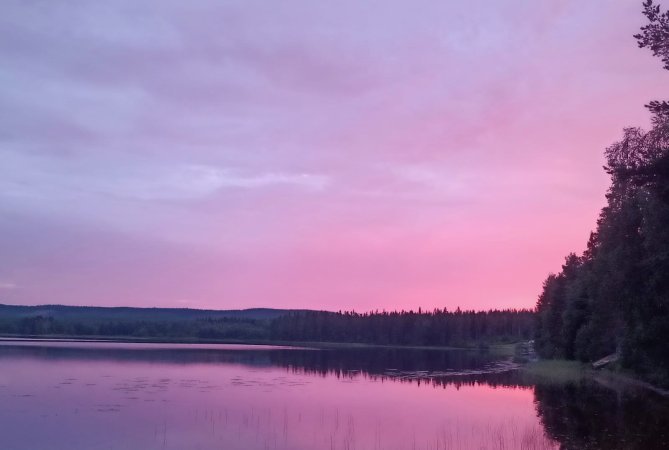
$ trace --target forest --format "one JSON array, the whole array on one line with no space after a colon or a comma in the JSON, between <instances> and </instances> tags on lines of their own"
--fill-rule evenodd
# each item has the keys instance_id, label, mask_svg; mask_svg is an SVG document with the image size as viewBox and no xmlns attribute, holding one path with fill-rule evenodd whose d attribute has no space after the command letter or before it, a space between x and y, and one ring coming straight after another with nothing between
<instances>
[{"instance_id":1,"label":"forest","mask_svg":"<svg viewBox=\"0 0 669 450\"><path fill-rule=\"evenodd\" d=\"M59 306L25 307L0 305L0 334L7 336L60 336L83 337L132 338L164 340L294 342L326 342L392 345L451 346L512 342L529 339L532 335L534 320L530 310L452 311L442 310L359 313L300 310L262 310L220 311L126 308L90 308Z\"/></svg>"},{"instance_id":2,"label":"forest","mask_svg":"<svg viewBox=\"0 0 669 450\"><path fill-rule=\"evenodd\" d=\"M548 274L536 306L536 350L543 358L558 358L593 361L610 354L618 353L620 368L658 385L669 386L669 105L668 101L652 100L647 106L652 116L652 127L647 131L633 127L624 130L622 139L605 149L606 164L605 169L612 179L606 195L607 204L602 210L582 255L572 253L567 256L559 274ZM648 49L663 62L663 70L669 70L669 12L663 11L650 0L643 5L647 23L635 37L640 47Z\"/></svg>"},{"instance_id":3,"label":"forest","mask_svg":"<svg viewBox=\"0 0 669 450\"><path fill-rule=\"evenodd\" d=\"M463 346L481 343L516 342L532 338L533 314L530 310L514 310L462 311L458 308L454 311L441 310L425 311L377 312L360 314L353 312L334 312L311 311L289 314L273 320L271 324L271 335L277 339L291 341L309 341L363 343L390 345L451 346Z\"/></svg>"}]
</instances>

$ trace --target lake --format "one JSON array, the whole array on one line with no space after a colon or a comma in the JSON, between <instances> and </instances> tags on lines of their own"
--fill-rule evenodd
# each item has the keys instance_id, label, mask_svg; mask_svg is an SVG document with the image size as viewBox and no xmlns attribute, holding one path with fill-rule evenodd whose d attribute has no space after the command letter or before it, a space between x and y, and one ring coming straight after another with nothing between
<instances>
[{"instance_id":1,"label":"lake","mask_svg":"<svg viewBox=\"0 0 669 450\"><path fill-rule=\"evenodd\" d=\"M653 393L584 379L562 382L530 377L505 358L482 352L377 348L313 349L262 346L47 342L0 342L0 449L9 450L227 449L232 450L299 449L320 450L433 449L636 449L669 448L669 401Z\"/></svg>"}]
</instances>

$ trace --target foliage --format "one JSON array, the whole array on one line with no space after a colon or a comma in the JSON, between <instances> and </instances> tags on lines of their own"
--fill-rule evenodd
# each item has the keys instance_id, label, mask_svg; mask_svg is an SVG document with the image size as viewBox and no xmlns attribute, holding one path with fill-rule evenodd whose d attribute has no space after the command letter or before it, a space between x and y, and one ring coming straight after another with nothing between
<instances>
[{"instance_id":1,"label":"foliage","mask_svg":"<svg viewBox=\"0 0 669 450\"><path fill-rule=\"evenodd\" d=\"M21 318L3 318L0 322L0 333L8 335L43 336L66 336L144 338L159 339L183 339L216 340L234 339L245 340L263 340L268 338L268 320L263 320L236 318L207 318L164 321L124 319L118 320L70 319L59 319L49 316L38 315Z\"/></svg>"},{"instance_id":2,"label":"foliage","mask_svg":"<svg viewBox=\"0 0 669 450\"><path fill-rule=\"evenodd\" d=\"M669 383L669 116L662 111L661 102L653 102L661 109L655 112L652 129L646 132L638 128L625 128L622 140L606 149L606 171L611 175L611 185L607 193L607 204L601 211L595 232L591 234L586 251L580 256L569 254L559 274L548 275L537 303L536 348L542 357L575 359L593 361L616 351L621 354L623 367L648 380L665 386ZM636 37L642 47L648 46L669 65L669 15L649 0L644 3L644 12L650 23Z\"/></svg>"},{"instance_id":3,"label":"foliage","mask_svg":"<svg viewBox=\"0 0 669 450\"><path fill-rule=\"evenodd\" d=\"M653 55L660 58L664 64L664 69L669 70L669 11L661 12L659 5L655 5L652 0L646 0L643 4L644 9L643 13L648 20L648 24L641 28L641 33L634 35L640 48L649 48L653 53ZM669 102L665 101L651 101L647 106L655 116L665 119L669 119Z\"/></svg>"},{"instance_id":4,"label":"foliage","mask_svg":"<svg viewBox=\"0 0 669 450\"><path fill-rule=\"evenodd\" d=\"M72 310L67 314L46 314L47 308L41 307L32 315L7 314L7 308L0 308L0 333L33 336L69 336L204 340L233 340L360 343L394 345L442 346L481 343L514 342L532 337L533 314L530 310L455 311L437 310L430 312L414 311L368 313L311 311L286 311L270 319L239 316L227 317L207 315L207 311L190 310L192 314L178 317L155 308L157 318L147 319L141 309L134 313L129 307L120 318L113 309L98 308L95 315L81 315Z\"/></svg>"},{"instance_id":5,"label":"foliage","mask_svg":"<svg viewBox=\"0 0 669 450\"><path fill-rule=\"evenodd\" d=\"M529 339L532 333L533 313L528 310L461 311L459 308L454 311L441 310L425 311L378 312L370 313L310 311L288 314L271 321L271 336L277 340L294 341L366 343L386 345L441 346L452 346L469 345L475 343L512 342Z\"/></svg>"},{"instance_id":6,"label":"foliage","mask_svg":"<svg viewBox=\"0 0 669 450\"><path fill-rule=\"evenodd\" d=\"M643 13L648 20L648 24L642 27L640 33L634 36L637 40L640 48L648 48L652 51L654 56L660 57L664 64L664 68L669 70L669 11L661 12L659 5L654 5L652 0L646 0L643 4L644 9Z\"/></svg>"}]
</instances>

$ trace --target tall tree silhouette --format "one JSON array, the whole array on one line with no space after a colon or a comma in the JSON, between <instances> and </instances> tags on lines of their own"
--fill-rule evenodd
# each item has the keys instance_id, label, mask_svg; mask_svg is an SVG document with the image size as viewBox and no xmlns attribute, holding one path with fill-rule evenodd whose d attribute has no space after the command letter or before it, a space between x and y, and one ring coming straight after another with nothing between
<instances>
[{"instance_id":1,"label":"tall tree silhouette","mask_svg":"<svg viewBox=\"0 0 669 450\"><path fill-rule=\"evenodd\" d=\"M559 274L549 276L537 303L537 319L535 331L537 349L542 356L593 360L615 351L620 353L624 367L655 383L669 386L669 107L666 102L654 101L648 106L653 115L652 128L648 132L637 128L625 128L622 140L608 147L605 152L607 173L611 176L611 184L607 192L607 204L601 211L595 232L591 234L587 249L581 257L571 254ZM635 37L642 48L647 47L664 62L664 69L669 69L669 16L650 0L643 2L643 12L649 21Z\"/></svg>"}]
</instances>

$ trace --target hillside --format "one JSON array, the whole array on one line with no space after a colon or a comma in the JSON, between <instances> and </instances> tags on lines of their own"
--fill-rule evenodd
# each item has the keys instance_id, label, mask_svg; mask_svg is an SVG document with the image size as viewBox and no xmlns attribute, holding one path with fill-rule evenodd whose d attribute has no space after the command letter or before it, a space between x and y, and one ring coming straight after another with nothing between
<instances>
[{"instance_id":1,"label":"hillside","mask_svg":"<svg viewBox=\"0 0 669 450\"><path fill-rule=\"evenodd\" d=\"M238 319L271 320L295 310L264 308L256 308L236 310L214 310L179 308L153 308L119 307L70 306L60 305L49 305L27 306L0 304L0 319L18 319L34 317L49 317L58 320L119 321L176 321L206 319L218 319L225 318Z\"/></svg>"}]
</instances>

